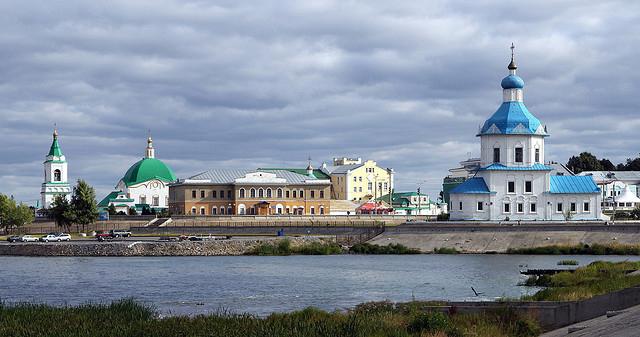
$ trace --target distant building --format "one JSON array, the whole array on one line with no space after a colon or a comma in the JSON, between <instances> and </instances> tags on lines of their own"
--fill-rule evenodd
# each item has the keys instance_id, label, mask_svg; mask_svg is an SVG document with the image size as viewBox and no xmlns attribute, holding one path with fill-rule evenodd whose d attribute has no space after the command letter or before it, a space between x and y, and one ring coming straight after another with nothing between
<instances>
[{"instance_id":1,"label":"distant building","mask_svg":"<svg viewBox=\"0 0 640 337\"><path fill-rule=\"evenodd\" d=\"M98 207L103 210L109 208L110 204L114 206L118 212L122 211L126 213L131 206L139 213L146 209L159 211L168 207L169 184L177 180L177 179L172 169L160 160L155 158L155 152L151 136L147 140L147 145L144 158L133 164L118 182L113 192L112 192L99 202Z\"/></svg>"},{"instance_id":2,"label":"distant building","mask_svg":"<svg viewBox=\"0 0 640 337\"><path fill-rule=\"evenodd\" d=\"M363 162L361 158L346 158L333 158L333 165L329 166L325 164L321 166L320 170L327 175L330 176L332 188L331 195L333 199L354 201L355 202L363 202L371 199L375 199L392 191L394 184L394 170L390 168L385 168L378 166L376 162L372 160L368 160Z\"/></svg>"},{"instance_id":3,"label":"distant building","mask_svg":"<svg viewBox=\"0 0 640 337\"><path fill-rule=\"evenodd\" d=\"M330 214L330 202L331 182L327 179L320 179L313 174L312 170L303 174L287 170L271 169L251 170L213 169L185 179L181 179L169 186L169 199L170 211L175 214L212 215L322 215Z\"/></svg>"},{"instance_id":4,"label":"distant building","mask_svg":"<svg viewBox=\"0 0 640 337\"><path fill-rule=\"evenodd\" d=\"M600 190L593 179L588 176L552 175L553 167L544 164L545 144L544 140L548 135L546 127L533 115L529 112L523 102L523 92L524 82L516 73L517 68L512 56L511 62L508 67L509 75L502 80L501 85L503 89L503 103L491 117L487 119L477 134L481 143L480 167L475 175L450 191L450 218L456 220L564 220L570 217L576 220L586 220L599 219L601 215Z\"/></svg>"},{"instance_id":5,"label":"distant building","mask_svg":"<svg viewBox=\"0 0 640 337\"><path fill-rule=\"evenodd\" d=\"M443 179L443 202L447 204L449 203L449 194L451 190L462 183L469 178L474 176L480 167L480 158L470 158L466 160L461 162L460 161L460 166L455 168L449 169L450 174Z\"/></svg>"},{"instance_id":6,"label":"distant building","mask_svg":"<svg viewBox=\"0 0 640 337\"><path fill-rule=\"evenodd\" d=\"M634 208L635 198L640 197L640 171L585 171L578 174L582 176L591 176L599 187L601 187L603 204L603 210L612 211L615 203L616 210L626 210ZM624 199L622 197L624 193Z\"/></svg>"},{"instance_id":7,"label":"distant building","mask_svg":"<svg viewBox=\"0 0 640 337\"><path fill-rule=\"evenodd\" d=\"M65 156L62 151L58 141L58 133L56 128L53 132L53 140L48 154L43 164L44 166L44 181L41 187L41 208L49 208L55 199L56 196L62 196L69 200L72 191L69 183L68 182L68 165Z\"/></svg>"},{"instance_id":8,"label":"distant building","mask_svg":"<svg viewBox=\"0 0 640 337\"><path fill-rule=\"evenodd\" d=\"M422 193L418 194L418 192L397 192L392 194L392 205L394 214L405 215L437 215L446 212L446 204L439 205L431 200L428 195ZM387 203L389 199L389 195L385 195L378 199Z\"/></svg>"}]
</instances>

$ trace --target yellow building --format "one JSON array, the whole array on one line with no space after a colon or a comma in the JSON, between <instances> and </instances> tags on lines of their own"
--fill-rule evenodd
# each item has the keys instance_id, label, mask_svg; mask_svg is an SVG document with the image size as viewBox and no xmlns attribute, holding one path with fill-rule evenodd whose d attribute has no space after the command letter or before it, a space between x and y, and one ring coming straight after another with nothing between
<instances>
[{"instance_id":1,"label":"yellow building","mask_svg":"<svg viewBox=\"0 0 640 337\"><path fill-rule=\"evenodd\" d=\"M355 201L365 201L373 198L374 199L392 192L394 183L394 171L390 168L385 168L378 166L376 162L372 160L367 160L363 162L361 158L333 158L333 166L322 165L321 170L331 178L332 190L332 199L337 199Z\"/></svg>"}]
</instances>

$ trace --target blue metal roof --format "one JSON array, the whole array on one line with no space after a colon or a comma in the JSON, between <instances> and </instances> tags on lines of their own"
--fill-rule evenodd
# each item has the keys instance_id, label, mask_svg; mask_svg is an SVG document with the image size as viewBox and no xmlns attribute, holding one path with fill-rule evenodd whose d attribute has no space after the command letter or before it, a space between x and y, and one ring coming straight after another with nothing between
<instances>
[{"instance_id":1,"label":"blue metal roof","mask_svg":"<svg viewBox=\"0 0 640 337\"><path fill-rule=\"evenodd\" d=\"M509 75L501 81L501 85L503 89L522 89L524 86L524 81L519 76L515 75Z\"/></svg>"},{"instance_id":2,"label":"blue metal roof","mask_svg":"<svg viewBox=\"0 0 640 337\"><path fill-rule=\"evenodd\" d=\"M538 131L542 124L538 119L529 112L523 102L513 101L503 102L503 103L491 117L485 121L478 135L491 134L535 134L547 136L546 131L544 127Z\"/></svg>"},{"instance_id":3,"label":"blue metal roof","mask_svg":"<svg viewBox=\"0 0 640 337\"><path fill-rule=\"evenodd\" d=\"M550 171L554 169L549 166L541 164L535 164L531 166L507 166L497 163L495 163L490 165L480 169L480 170L509 171Z\"/></svg>"},{"instance_id":4,"label":"blue metal roof","mask_svg":"<svg viewBox=\"0 0 640 337\"><path fill-rule=\"evenodd\" d=\"M450 191L450 194L464 194L462 193L471 194L486 194L491 193L488 188L483 178L475 177L477 178L472 178L468 179Z\"/></svg>"},{"instance_id":5,"label":"blue metal roof","mask_svg":"<svg viewBox=\"0 0 640 337\"><path fill-rule=\"evenodd\" d=\"M600 193L600 188L596 184L591 176L550 176L550 189L549 193L556 194L573 194L596 193Z\"/></svg>"}]
</instances>

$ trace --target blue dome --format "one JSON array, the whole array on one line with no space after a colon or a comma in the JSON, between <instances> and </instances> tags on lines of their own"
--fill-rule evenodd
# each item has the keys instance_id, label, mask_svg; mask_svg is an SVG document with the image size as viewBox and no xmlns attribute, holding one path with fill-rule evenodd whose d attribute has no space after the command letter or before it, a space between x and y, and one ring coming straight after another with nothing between
<instances>
[{"instance_id":1,"label":"blue dome","mask_svg":"<svg viewBox=\"0 0 640 337\"><path fill-rule=\"evenodd\" d=\"M535 134L543 136L547 136L545 128L538 130L543 125L538 119L529 112L524 103L515 101L508 102L504 102L492 116L486 120L478 135L495 134Z\"/></svg>"},{"instance_id":2,"label":"blue dome","mask_svg":"<svg viewBox=\"0 0 640 337\"><path fill-rule=\"evenodd\" d=\"M522 89L524 86L524 81L519 76L515 75L509 75L501 81L501 85L503 89Z\"/></svg>"}]
</instances>

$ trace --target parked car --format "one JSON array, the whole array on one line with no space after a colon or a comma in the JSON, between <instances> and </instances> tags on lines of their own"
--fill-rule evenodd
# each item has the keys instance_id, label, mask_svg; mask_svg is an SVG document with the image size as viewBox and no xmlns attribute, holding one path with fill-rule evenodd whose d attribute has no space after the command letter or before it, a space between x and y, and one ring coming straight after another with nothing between
<instances>
[{"instance_id":1,"label":"parked car","mask_svg":"<svg viewBox=\"0 0 640 337\"><path fill-rule=\"evenodd\" d=\"M24 235L20 237L20 241L25 242L38 242L38 237L37 237L33 235Z\"/></svg>"},{"instance_id":2,"label":"parked car","mask_svg":"<svg viewBox=\"0 0 640 337\"><path fill-rule=\"evenodd\" d=\"M16 235L10 235L12 236L8 236L7 239L8 242L13 243L20 241L20 236Z\"/></svg>"},{"instance_id":3,"label":"parked car","mask_svg":"<svg viewBox=\"0 0 640 337\"><path fill-rule=\"evenodd\" d=\"M103 231L97 231L94 237L99 241L111 240L112 238L111 234L107 232Z\"/></svg>"},{"instance_id":4,"label":"parked car","mask_svg":"<svg viewBox=\"0 0 640 337\"><path fill-rule=\"evenodd\" d=\"M115 230L110 230L110 235L115 238L120 237L129 237L133 234L130 231L114 229Z\"/></svg>"},{"instance_id":5,"label":"parked car","mask_svg":"<svg viewBox=\"0 0 640 337\"><path fill-rule=\"evenodd\" d=\"M69 234L63 233L50 233L38 239L42 242L54 242L69 241L71 240L71 236Z\"/></svg>"}]
</instances>

